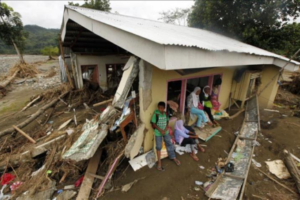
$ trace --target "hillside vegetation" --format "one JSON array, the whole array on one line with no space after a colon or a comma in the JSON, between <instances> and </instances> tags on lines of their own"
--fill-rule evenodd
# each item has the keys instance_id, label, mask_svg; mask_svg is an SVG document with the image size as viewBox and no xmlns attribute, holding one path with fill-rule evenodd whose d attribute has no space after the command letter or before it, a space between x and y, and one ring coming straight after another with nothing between
<instances>
[{"instance_id":1,"label":"hillside vegetation","mask_svg":"<svg viewBox=\"0 0 300 200\"><path fill-rule=\"evenodd\" d=\"M25 25L23 29L29 33L28 39L27 37L26 42L26 44L25 49L23 53L26 54L41 54L41 50L44 48L49 46L58 47L58 39L59 29L48 29L35 25ZM0 40L0 54L15 54L15 50L12 46L8 46L3 43L4 42Z\"/></svg>"}]
</instances>

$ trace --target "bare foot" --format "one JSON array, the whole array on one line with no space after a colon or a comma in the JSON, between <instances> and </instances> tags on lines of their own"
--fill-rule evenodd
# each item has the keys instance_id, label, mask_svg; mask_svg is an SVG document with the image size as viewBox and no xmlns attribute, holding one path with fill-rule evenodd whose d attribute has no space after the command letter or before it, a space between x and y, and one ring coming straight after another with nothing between
<instances>
[{"instance_id":1,"label":"bare foot","mask_svg":"<svg viewBox=\"0 0 300 200\"><path fill-rule=\"evenodd\" d=\"M177 159L175 158L173 159L177 166L178 166L182 163Z\"/></svg>"}]
</instances>

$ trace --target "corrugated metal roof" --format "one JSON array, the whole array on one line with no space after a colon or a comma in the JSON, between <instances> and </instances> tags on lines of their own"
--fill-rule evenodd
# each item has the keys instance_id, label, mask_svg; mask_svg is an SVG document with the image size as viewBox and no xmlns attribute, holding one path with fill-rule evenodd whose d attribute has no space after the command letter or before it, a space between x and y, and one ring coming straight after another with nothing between
<instances>
[{"instance_id":1,"label":"corrugated metal roof","mask_svg":"<svg viewBox=\"0 0 300 200\"><path fill-rule=\"evenodd\" d=\"M72 6L65 6L68 8L97 21L128 32L141 37L163 45L173 45L189 47L195 47L211 51L225 51L258 55L278 58L284 60L290 60L285 57L273 53L247 44L241 42L219 34L210 31L194 28L164 23L156 21L121 15L90 9ZM299 65L300 63L293 61L293 63Z\"/></svg>"}]
</instances>

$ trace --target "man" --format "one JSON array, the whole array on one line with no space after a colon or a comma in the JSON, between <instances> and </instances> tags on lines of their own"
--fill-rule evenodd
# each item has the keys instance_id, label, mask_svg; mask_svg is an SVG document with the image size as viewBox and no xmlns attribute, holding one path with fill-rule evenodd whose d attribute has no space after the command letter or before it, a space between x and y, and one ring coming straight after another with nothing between
<instances>
[{"instance_id":1,"label":"man","mask_svg":"<svg viewBox=\"0 0 300 200\"><path fill-rule=\"evenodd\" d=\"M168 123L169 119L165 111L166 104L163 102L159 102L158 104L158 108L154 113L151 120L151 123L154 129L155 138L158 163L157 169L160 171L164 171L164 169L161 164L161 156L162 142L163 138L167 149L167 150L169 158L174 161L176 165L180 165L180 161L176 159L176 157L174 147L171 141L171 138L169 134L168 127Z\"/></svg>"}]
</instances>

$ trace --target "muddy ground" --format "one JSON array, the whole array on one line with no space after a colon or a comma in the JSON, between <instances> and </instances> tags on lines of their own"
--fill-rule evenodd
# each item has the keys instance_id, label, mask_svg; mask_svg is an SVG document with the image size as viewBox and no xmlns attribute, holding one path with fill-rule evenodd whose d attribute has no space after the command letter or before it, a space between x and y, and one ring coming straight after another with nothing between
<instances>
[{"instance_id":1,"label":"muddy ground","mask_svg":"<svg viewBox=\"0 0 300 200\"><path fill-rule=\"evenodd\" d=\"M113 177L113 189L103 195L100 199L107 200L134 200L138 199L145 200L162 200L204 199L208 199L205 195L203 190L197 192L194 191L195 181L205 182L209 180L206 176L210 173L216 162L218 157L226 157L226 152L229 152L235 139L234 133L240 129L243 121L243 114L232 120L219 120L223 130L207 142L202 144L207 145L205 153L197 153L201 161L195 162L187 153L181 156L177 155L182 164L178 167L168 159L163 159L164 172L157 171L155 167L150 169L146 166L135 173L128 164L128 160L124 158ZM300 158L300 118L291 117L292 113L290 109L282 108L273 108L280 111L280 113L268 112L261 108L261 117L262 135L258 137L258 142L262 145L255 148L255 155L254 159L262 165L261 170L269 174L274 178L292 189L296 191L295 183L292 179L284 180L280 180L276 177L268 172L265 162L269 159L273 160L280 159L284 159L283 150L287 149ZM33 85L37 83L29 83L15 84L21 80L16 79L6 97L0 98L0 131L7 128L22 121L38 109L40 105L34 106L24 112L21 113L17 112L24 107L31 97L44 91L44 87L38 87L34 89ZM246 186L244 199L268 199L272 200L287 199L299 199L299 196L294 195L251 167ZM37 66L44 76L54 69L58 70L58 61L47 61ZM63 122L72 117L72 113L56 117L54 121L54 127L58 127ZM137 179L141 179L126 193L120 192L120 187ZM41 124L36 120L29 125L22 129L26 132L30 131ZM79 123L84 123L86 115L82 115L79 119ZM46 77L38 81L43 84L48 81ZM56 110L64 109L64 105L62 102ZM105 172L98 172L99 175L105 175ZM100 107L95 110L100 112ZM205 169L198 167L203 165ZM253 195L259 196L260 198L254 197ZM230 112L237 112L236 109ZM38 136L32 136L37 139ZM17 139L23 136L17 136Z\"/></svg>"}]
</instances>

